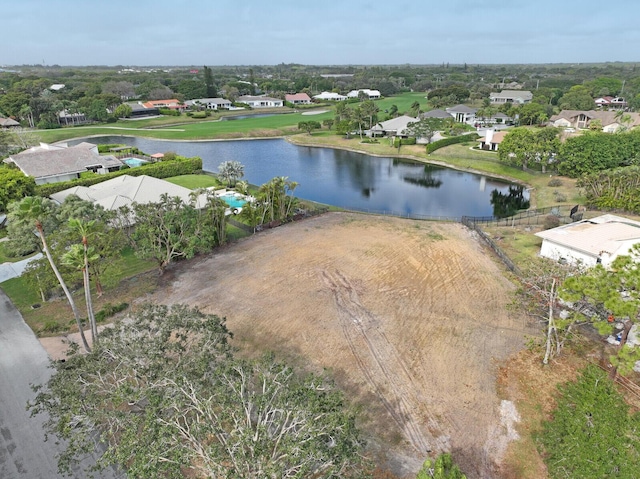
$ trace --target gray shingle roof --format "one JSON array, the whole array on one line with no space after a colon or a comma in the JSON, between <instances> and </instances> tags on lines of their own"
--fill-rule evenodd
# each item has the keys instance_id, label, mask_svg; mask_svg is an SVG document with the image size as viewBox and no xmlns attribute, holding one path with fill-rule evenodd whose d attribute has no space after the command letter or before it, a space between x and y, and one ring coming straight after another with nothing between
<instances>
[{"instance_id":1,"label":"gray shingle roof","mask_svg":"<svg viewBox=\"0 0 640 479\"><path fill-rule=\"evenodd\" d=\"M9 157L6 161L15 163L25 175L39 178L85 172L91 167L111 168L121 166L122 162L111 156L102 156L98 154L96 145L84 142L71 147L41 144L41 146L30 149Z\"/></svg>"}]
</instances>

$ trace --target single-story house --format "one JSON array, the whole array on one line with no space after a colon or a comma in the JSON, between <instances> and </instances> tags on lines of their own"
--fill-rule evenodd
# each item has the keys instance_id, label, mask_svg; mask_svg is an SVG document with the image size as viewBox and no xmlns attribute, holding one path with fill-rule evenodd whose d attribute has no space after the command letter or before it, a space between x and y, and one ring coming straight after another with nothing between
<instances>
[{"instance_id":1,"label":"single-story house","mask_svg":"<svg viewBox=\"0 0 640 479\"><path fill-rule=\"evenodd\" d=\"M447 108L446 111L452 116L453 116L456 122L465 123L473 125L476 120L476 115L477 109L469 107L462 104L460 104L453 107Z\"/></svg>"},{"instance_id":2,"label":"single-story house","mask_svg":"<svg viewBox=\"0 0 640 479\"><path fill-rule=\"evenodd\" d=\"M103 182L88 186L77 186L52 194L50 198L62 204L69 195L75 195L84 200L92 202L101 206L106 210L116 210L123 206L129 206L133 203L145 204L160 201L161 195L166 193L171 197L180 197L185 203L189 203L192 190L157 178L144 175L139 176L121 175ZM201 208L206 207L206 194L202 194L197 198L196 207Z\"/></svg>"},{"instance_id":3,"label":"single-story house","mask_svg":"<svg viewBox=\"0 0 640 479\"><path fill-rule=\"evenodd\" d=\"M53 145L42 143L38 146L10 156L3 161L14 164L27 176L33 176L37 185L71 180L79 178L81 173L91 171L98 173L106 173L119 170L124 165L121 161L110 155L99 155L97 145L84 142L74 146L68 146L67 144Z\"/></svg>"},{"instance_id":4,"label":"single-story house","mask_svg":"<svg viewBox=\"0 0 640 479\"><path fill-rule=\"evenodd\" d=\"M223 98L202 98L198 99L194 99L185 101L184 103L187 107L191 107L195 105L198 105L207 109L211 110L228 109L232 107L232 102Z\"/></svg>"},{"instance_id":5,"label":"single-story house","mask_svg":"<svg viewBox=\"0 0 640 479\"><path fill-rule=\"evenodd\" d=\"M523 90L503 90L500 92L494 92L490 93L489 97L491 104L498 105L508 103L519 104L523 104L530 103L533 97L533 93L529 91Z\"/></svg>"},{"instance_id":6,"label":"single-story house","mask_svg":"<svg viewBox=\"0 0 640 479\"><path fill-rule=\"evenodd\" d=\"M416 118L404 115L377 124L367 131L367 135L372 137L389 136L399 136L404 137L408 136L407 128L412 123L420 121Z\"/></svg>"},{"instance_id":7,"label":"single-story house","mask_svg":"<svg viewBox=\"0 0 640 479\"><path fill-rule=\"evenodd\" d=\"M549 121L550 126L565 128L587 129L593 120L599 120L602 126L602 131L609 133L613 133L623 128L633 128L640 125L640 114L633 112L624 113L623 117L619 117L619 112L614 111L594 110L585 111L577 110L563 110L558 114L552 116ZM630 121L626 123L622 121L626 116Z\"/></svg>"},{"instance_id":8,"label":"single-story house","mask_svg":"<svg viewBox=\"0 0 640 479\"><path fill-rule=\"evenodd\" d=\"M177 99L167 99L165 100L153 100L143 103L144 108L159 108L157 109L164 108L174 110L182 110L188 107Z\"/></svg>"},{"instance_id":9,"label":"single-story house","mask_svg":"<svg viewBox=\"0 0 640 479\"><path fill-rule=\"evenodd\" d=\"M77 125L84 124L88 122L88 120L85 114L80 112L76 112L72 113L67 110L63 110L58 113L59 123L66 125Z\"/></svg>"},{"instance_id":10,"label":"single-story house","mask_svg":"<svg viewBox=\"0 0 640 479\"><path fill-rule=\"evenodd\" d=\"M244 96L240 96L235 100L240 103L244 103L254 108L265 108L282 107L284 104L283 100L264 96L251 96L248 95Z\"/></svg>"},{"instance_id":11,"label":"single-story house","mask_svg":"<svg viewBox=\"0 0 640 479\"><path fill-rule=\"evenodd\" d=\"M159 116L160 112L158 107L148 107L144 104L140 102L130 102L126 104L131 107L132 111L130 118L142 118L155 116Z\"/></svg>"},{"instance_id":12,"label":"single-story house","mask_svg":"<svg viewBox=\"0 0 640 479\"><path fill-rule=\"evenodd\" d=\"M572 223L536 233L542 240L540 255L553 260L578 266L592 267L599 263L607 267L619 256L628 254L633 246L640 242L640 222L610 214L607 214L594 218Z\"/></svg>"},{"instance_id":13,"label":"single-story house","mask_svg":"<svg viewBox=\"0 0 640 479\"><path fill-rule=\"evenodd\" d=\"M480 148L484 150L497 151L501 142L502 142L504 138L507 133L506 131L496 131L491 129L486 131L485 137L478 140L480 143Z\"/></svg>"},{"instance_id":14,"label":"single-story house","mask_svg":"<svg viewBox=\"0 0 640 479\"><path fill-rule=\"evenodd\" d=\"M320 94L314 95L313 98L317 100L330 101L343 101L347 99L347 97L343 95L337 94L339 93L327 92L325 91Z\"/></svg>"},{"instance_id":15,"label":"single-story house","mask_svg":"<svg viewBox=\"0 0 640 479\"><path fill-rule=\"evenodd\" d=\"M380 99L381 95L379 90L363 89L359 89L357 90L351 90L347 95L348 98L358 98L360 93L360 92L364 92L368 97L371 100L376 99Z\"/></svg>"},{"instance_id":16,"label":"single-story house","mask_svg":"<svg viewBox=\"0 0 640 479\"><path fill-rule=\"evenodd\" d=\"M446 120L451 120L454 118L452 114L448 113L449 112L439 109L435 109L420 114L420 118L424 119L427 118L436 118Z\"/></svg>"},{"instance_id":17,"label":"single-story house","mask_svg":"<svg viewBox=\"0 0 640 479\"><path fill-rule=\"evenodd\" d=\"M4 128L19 127L20 123L10 118L8 118L0 117L0 128Z\"/></svg>"},{"instance_id":18,"label":"single-story house","mask_svg":"<svg viewBox=\"0 0 640 479\"><path fill-rule=\"evenodd\" d=\"M302 104L311 104L312 102L311 98L305 93L297 93L295 94L286 94L285 97L285 101L286 101L295 105Z\"/></svg>"}]
</instances>

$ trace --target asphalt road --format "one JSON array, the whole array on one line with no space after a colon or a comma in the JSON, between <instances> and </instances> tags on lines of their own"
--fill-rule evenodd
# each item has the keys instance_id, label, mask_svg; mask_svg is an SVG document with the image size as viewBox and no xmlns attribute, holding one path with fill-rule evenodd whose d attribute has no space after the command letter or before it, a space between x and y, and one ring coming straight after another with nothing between
<instances>
[{"instance_id":1,"label":"asphalt road","mask_svg":"<svg viewBox=\"0 0 640 479\"><path fill-rule=\"evenodd\" d=\"M0 289L0 479L51 479L65 477L58 474L56 455L60 450L53 438L44 442L43 417L30 418L25 404L36 397L29 385L44 383L50 377L49 358L38 340L3 291ZM122 477L109 470L94 477L108 479ZM86 476L77 470L72 477L79 478Z\"/></svg>"}]
</instances>

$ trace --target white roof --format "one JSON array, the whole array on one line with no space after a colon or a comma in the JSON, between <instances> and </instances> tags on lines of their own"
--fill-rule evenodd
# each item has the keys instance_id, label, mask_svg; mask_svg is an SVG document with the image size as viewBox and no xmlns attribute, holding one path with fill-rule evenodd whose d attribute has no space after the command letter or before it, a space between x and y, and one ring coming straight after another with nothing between
<instances>
[{"instance_id":1,"label":"white roof","mask_svg":"<svg viewBox=\"0 0 640 479\"><path fill-rule=\"evenodd\" d=\"M536 236L560 245L595 256L600 256L603 252L613 256L630 241L640 241L640 222L614 215L607 214L594 218L535 233Z\"/></svg>"},{"instance_id":2,"label":"white roof","mask_svg":"<svg viewBox=\"0 0 640 479\"><path fill-rule=\"evenodd\" d=\"M363 89L357 89L359 90L354 90L350 91L347 95L349 97L358 97L359 93L361 91L367 94L369 97L374 96L381 96L379 90Z\"/></svg>"},{"instance_id":3,"label":"white roof","mask_svg":"<svg viewBox=\"0 0 640 479\"><path fill-rule=\"evenodd\" d=\"M171 197L179 197L188 204L192 190L166 181L145 175L137 176L123 175L88 187L82 186L76 186L51 195L51 198L61 203L70 195L76 195L83 199L100 205L107 210L115 210L122 206L129 205L134 202L144 204L160 201L161 195L166 193ZM206 203L205 195L201 195L195 206L199 208L204 207Z\"/></svg>"},{"instance_id":4,"label":"white roof","mask_svg":"<svg viewBox=\"0 0 640 479\"><path fill-rule=\"evenodd\" d=\"M312 97L316 99L327 100L344 100L347 98L346 96L331 92L322 92L322 93L314 96Z\"/></svg>"},{"instance_id":5,"label":"white roof","mask_svg":"<svg viewBox=\"0 0 640 479\"><path fill-rule=\"evenodd\" d=\"M403 115L377 124L371 128L371 131L395 131L398 133L404 132L410 123L415 123L419 121L418 119L410 116Z\"/></svg>"}]
</instances>

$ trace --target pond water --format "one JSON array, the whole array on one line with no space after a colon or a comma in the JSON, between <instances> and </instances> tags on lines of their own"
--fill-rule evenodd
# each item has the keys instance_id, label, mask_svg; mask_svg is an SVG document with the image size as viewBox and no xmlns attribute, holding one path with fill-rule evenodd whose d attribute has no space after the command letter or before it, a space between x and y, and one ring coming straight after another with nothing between
<instances>
[{"instance_id":1,"label":"pond water","mask_svg":"<svg viewBox=\"0 0 640 479\"><path fill-rule=\"evenodd\" d=\"M105 136L79 140L100 144L124 144L136 147L148 154L172 151L187 157L198 156L203 159L203 169L216 173L219 164L225 161L240 161L245 167L245 180L252 184L260 185L277 176L284 176L298 183L295 195L301 198L349 209L393 214L401 216L443 218L459 218L463 216L506 216L515 209L528 208L528 191L511 183L489 177L437 166L386 157L376 157L348 151L325 148L304 147L293 145L282 139L218 141L167 141L134 137Z\"/></svg>"},{"instance_id":2,"label":"pond water","mask_svg":"<svg viewBox=\"0 0 640 479\"><path fill-rule=\"evenodd\" d=\"M224 116L219 119L222 121L227 121L238 120L255 118L259 118L273 116L276 114L274 113L264 113L262 114L251 114L232 116Z\"/></svg>"}]
</instances>

